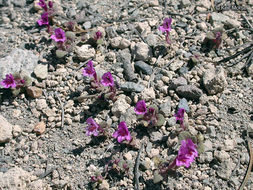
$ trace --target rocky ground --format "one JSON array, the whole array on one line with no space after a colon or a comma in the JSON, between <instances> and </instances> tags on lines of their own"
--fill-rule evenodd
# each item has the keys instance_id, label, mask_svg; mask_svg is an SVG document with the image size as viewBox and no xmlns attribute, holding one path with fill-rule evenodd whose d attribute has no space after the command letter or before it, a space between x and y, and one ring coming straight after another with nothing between
<instances>
[{"instance_id":1,"label":"rocky ground","mask_svg":"<svg viewBox=\"0 0 253 190\"><path fill-rule=\"evenodd\" d=\"M111 134L116 130L120 121L126 121L131 133L136 133L140 143L144 143L144 148L140 155L140 189L202 189L206 190L217 189L239 189L248 168L250 157L245 134L249 134L251 144L253 133L253 64L245 66L246 58L231 66L237 60L245 54L242 54L228 62L217 63L224 58L230 56L244 48L225 50L225 49L252 42L253 8L253 1L249 0L241 6L241 11L232 9L213 11L212 1L166 0L144 0L110 1L106 0L92 1L75 0L71 1L55 0L54 4L57 9L56 19L61 23L74 19L86 32L83 37L88 39L92 31L101 30L105 36L104 43L96 48L86 44L77 44L74 50L68 55L68 59L58 59L54 53L54 46L46 29L37 25L36 21L40 18L41 10L34 0L0 0L0 81L6 74L24 70L33 77L33 83L27 92L14 97L7 89L0 89L0 189L92 189L90 178L97 170L102 172L113 155L124 158L134 165L140 146L134 149L119 143L113 138L96 138L85 135L86 119L91 116L99 123L106 122L110 127ZM173 133L178 126L174 116L178 107L184 107L187 113L186 121L189 125L189 130L194 134L201 133L204 137L205 150L188 169L179 168L175 176L169 175L168 179L156 184L153 181L153 173L156 168L155 163L157 156L167 160L176 154L178 139ZM123 93L118 96L117 101L103 104L94 98L82 99L77 97L89 94L89 79L82 75L82 67L87 59L92 59L97 73L111 72ZM134 107L139 99L158 106L167 120L162 127L147 128L137 124ZM95 189L134 189L134 172L131 166L129 174L108 177ZM225 31L223 41L219 51L201 52L201 45L207 32L222 25ZM166 44L164 35L158 29L165 17L172 17L172 29L170 33L171 45ZM244 189L253 189L253 178L251 174ZM163 54L155 49L164 46L168 48ZM225 6L224 1L213 1L216 3ZM189 62L193 57L197 58L197 62ZM225 2L234 4L233 0Z\"/></svg>"}]
</instances>

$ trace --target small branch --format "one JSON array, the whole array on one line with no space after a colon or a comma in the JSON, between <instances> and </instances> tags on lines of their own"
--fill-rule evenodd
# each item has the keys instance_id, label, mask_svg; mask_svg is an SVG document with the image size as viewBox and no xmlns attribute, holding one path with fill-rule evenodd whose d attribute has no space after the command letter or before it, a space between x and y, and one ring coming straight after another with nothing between
<instances>
[{"instance_id":1,"label":"small branch","mask_svg":"<svg viewBox=\"0 0 253 190\"><path fill-rule=\"evenodd\" d=\"M55 92L55 95L60 103L61 109L61 128L63 128L64 124L64 107L62 102L60 98L61 97L59 97L57 92Z\"/></svg>"},{"instance_id":2,"label":"small branch","mask_svg":"<svg viewBox=\"0 0 253 190\"><path fill-rule=\"evenodd\" d=\"M242 183L239 189L239 190L243 190L243 189L247 182L251 172L253 161L253 153L250 141L248 140L250 139L247 139L247 143L250 157L250 160L246 174Z\"/></svg>"},{"instance_id":3,"label":"small branch","mask_svg":"<svg viewBox=\"0 0 253 190\"><path fill-rule=\"evenodd\" d=\"M139 168L140 160L141 152L144 146L144 142L143 141L140 149L139 149L135 164L134 171L134 184L135 190L139 190L140 189L139 184L139 179L140 175L139 172Z\"/></svg>"},{"instance_id":4,"label":"small branch","mask_svg":"<svg viewBox=\"0 0 253 190\"><path fill-rule=\"evenodd\" d=\"M253 29L253 27L249 21L243 13L242 16L245 20L251 29Z\"/></svg>"}]
</instances>

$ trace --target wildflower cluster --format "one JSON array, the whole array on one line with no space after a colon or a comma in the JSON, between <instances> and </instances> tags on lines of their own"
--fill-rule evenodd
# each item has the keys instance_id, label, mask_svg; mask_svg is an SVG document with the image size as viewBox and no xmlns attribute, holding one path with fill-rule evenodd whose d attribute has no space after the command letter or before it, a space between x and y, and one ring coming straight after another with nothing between
<instances>
[{"instance_id":1,"label":"wildflower cluster","mask_svg":"<svg viewBox=\"0 0 253 190\"><path fill-rule=\"evenodd\" d=\"M46 4L45 0L39 0L41 1L37 4L43 9L44 12L41 15L41 20L40 18L37 22L39 26L40 26L44 25L48 27L48 31L49 33L51 29L50 27L50 23L52 23L52 19L54 14L53 3L54 2L50 1L47 3Z\"/></svg>"},{"instance_id":2,"label":"wildflower cluster","mask_svg":"<svg viewBox=\"0 0 253 190\"><path fill-rule=\"evenodd\" d=\"M31 82L31 78L21 73L15 73L13 74L9 73L11 74L6 74L5 79L3 79L0 83L0 85L7 89L10 88L12 91L13 95L17 95L22 91L28 86L31 85L32 80Z\"/></svg>"},{"instance_id":3,"label":"wildflower cluster","mask_svg":"<svg viewBox=\"0 0 253 190\"><path fill-rule=\"evenodd\" d=\"M165 120L163 115L161 114L159 114L158 109L156 106L151 106L148 108L147 109L146 104L144 100L139 100L141 101L138 101L134 109L137 115L140 115L140 119L143 120L143 124L146 126L162 126L164 124Z\"/></svg>"},{"instance_id":4,"label":"wildflower cluster","mask_svg":"<svg viewBox=\"0 0 253 190\"><path fill-rule=\"evenodd\" d=\"M107 99L115 100L116 92L116 87L111 73L109 72L104 73L100 80L98 77L94 67L93 64L92 60L89 60L85 68L83 70L83 75L89 77L90 77L94 80L91 83L91 87L92 87L100 91L105 91L99 96L100 98L104 97L104 99L109 100ZM109 90L105 90L105 87L109 87Z\"/></svg>"},{"instance_id":5,"label":"wildflower cluster","mask_svg":"<svg viewBox=\"0 0 253 190\"><path fill-rule=\"evenodd\" d=\"M171 30L172 18L165 18L163 22L162 27L161 25L158 29L161 31L166 33L166 38L165 36L166 40L166 41L169 45L171 42L169 36Z\"/></svg>"}]
</instances>

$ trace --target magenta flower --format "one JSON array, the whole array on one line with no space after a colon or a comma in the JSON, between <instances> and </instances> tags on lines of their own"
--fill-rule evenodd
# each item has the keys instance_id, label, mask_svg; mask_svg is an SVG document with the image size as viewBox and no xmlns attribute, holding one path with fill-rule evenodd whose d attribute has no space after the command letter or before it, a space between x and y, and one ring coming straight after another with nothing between
<instances>
[{"instance_id":1,"label":"magenta flower","mask_svg":"<svg viewBox=\"0 0 253 190\"><path fill-rule=\"evenodd\" d=\"M45 25L49 25L49 22L48 13L46 12L41 15L41 19L40 19L36 22L40 25L39 26Z\"/></svg>"},{"instance_id":2,"label":"magenta flower","mask_svg":"<svg viewBox=\"0 0 253 190\"><path fill-rule=\"evenodd\" d=\"M118 142L120 143L124 140L130 141L132 139L129 131L128 130L126 123L123 121L124 122L120 122L118 126L118 130L114 132L112 136L115 138L117 138Z\"/></svg>"},{"instance_id":3,"label":"magenta flower","mask_svg":"<svg viewBox=\"0 0 253 190\"><path fill-rule=\"evenodd\" d=\"M187 169L190 166L193 161L194 161L195 157L199 157L198 156L197 146L193 143L191 139L186 139L188 140L182 140L180 150L179 148L178 154L176 158L176 166L179 166L177 167L184 165Z\"/></svg>"},{"instance_id":4,"label":"magenta flower","mask_svg":"<svg viewBox=\"0 0 253 190\"><path fill-rule=\"evenodd\" d=\"M53 7L53 3L54 2L50 1L48 3L49 8L52 9Z\"/></svg>"},{"instance_id":5,"label":"magenta flower","mask_svg":"<svg viewBox=\"0 0 253 190\"><path fill-rule=\"evenodd\" d=\"M105 86L112 86L110 87L114 86L114 80L110 72L106 72L108 73L104 73L102 77L101 83Z\"/></svg>"},{"instance_id":6,"label":"magenta flower","mask_svg":"<svg viewBox=\"0 0 253 190\"><path fill-rule=\"evenodd\" d=\"M176 117L176 121L179 121L180 122L180 126L185 130L184 121L184 117L185 109L181 108L180 108L176 114L174 116Z\"/></svg>"},{"instance_id":7,"label":"magenta flower","mask_svg":"<svg viewBox=\"0 0 253 190\"><path fill-rule=\"evenodd\" d=\"M11 88L9 87L14 88L17 86L14 78L12 74L7 74L5 79L3 81L2 80L0 84L5 88Z\"/></svg>"},{"instance_id":8,"label":"magenta flower","mask_svg":"<svg viewBox=\"0 0 253 190\"><path fill-rule=\"evenodd\" d=\"M89 60L86 67L83 69L83 75L86 76L92 77L93 75L93 78L96 74L96 72L93 66L93 64L92 60Z\"/></svg>"},{"instance_id":9,"label":"magenta flower","mask_svg":"<svg viewBox=\"0 0 253 190\"><path fill-rule=\"evenodd\" d=\"M161 25L158 29L162 31L162 32L166 32L166 39L167 43L171 44L170 43L169 34L171 30L171 28L172 18L165 18L163 22L162 27Z\"/></svg>"},{"instance_id":10,"label":"magenta flower","mask_svg":"<svg viewBox=\"0 0 253 190\"><path fill-rule=\"evenodd\" d=\"M220 45L222 40L221 37L221 32L217 32L216 34L216 38L212 41L215 43L215 47L218 48L219 48Z\"/></svg>"},{"instance_id":11,"label":"magenta flower","mask_svg":"<svg viewBox=\"0 0 253 190\"><path fill-rule=\"evenodd\" d=\"M141 115L145 114L147 111L146 105L144 100L139 100L141 101L138 101L135 108L134 107L134 111L137 113L135 114Z\"/></svg>"},{"instance_id":12,"label":"magenta flower","mask_svg":"<svg viewBox=\"0 0 253 190\"><path fill-rule=\"evenodd\" d=\"M89 136L91 135L98 136L98 133L103 129L99 126L101 125L98 125L91 117L87 119L86 122L88 125L86 129L86 135Z\"/></svg>"},{"instance_id":13,"label":"magenta flower","mask_svg":"<svg viewBox=\"0 0 253 190\"><path fill-rule=\"evenodd\" d=\"M52 35L51 38L52 39L56 41L57 42L65 42L66 40L65 33L61 28L57 28L54 30L55 34L56 35Z\"/></svg>"},{"instance_id":14,"label":"magenta flower","mask_svg":"<svg viewBox=\"0 0 253 190\"><path fill-rule=\"evenodd\" d=\"M98 39L102 38L102 33L99 29L95 34L94 36L94 40L98 40Z\"/></svg>"},{"instance_id":15,"label":"magenta flower","mask_svg":"<svg viewBox=\"0 0 253 190\"><path fill-rule=\"evenodd\" d=\"M41 1L37 4L40 6L45 10L43 11L47 11L47 6L45 2L45 0L39 0Z\"/></svg>"}]
</instances>

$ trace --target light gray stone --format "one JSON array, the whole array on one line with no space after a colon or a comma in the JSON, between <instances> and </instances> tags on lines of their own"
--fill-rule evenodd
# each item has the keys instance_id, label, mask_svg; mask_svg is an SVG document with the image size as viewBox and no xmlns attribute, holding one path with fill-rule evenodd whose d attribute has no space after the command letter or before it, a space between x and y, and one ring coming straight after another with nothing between
<instances>
[{"instance_id":1,"label":"light gray stone","mask_svg":"<svg viewBox=\"0 0 253 190\"><path fill-rule=\"evenodd\" d=\"M189 112L190 111L187 100L185 98L181 98L183 99L180 99L178 106L178 109L182 108L187 112Z\"/></svg>"},{"instance_id":2,"label":"light gray stone","mask_svg":"<svg viewBox=\"0 0 253 190\"><path fill-rule=\"evenodd\" d=\"M179 77L177 78L172 80L170 87L172 89L176 89L177 87L187 85L187 80L183 77Z\"/></svg>"},{"instance_id":3,"label":"light gray stone","mask_svg":"<svg viewBox=\"0 0 253 190\"><path fill-rule=\"evenodd\" d=\"M133 53L134 53L135 57L136 60L140 60L145 61L150 60L152 56L152 51L150 47L145 43L141 42L140 42L135 45Z\"/></svg>"},{"instance_id":4,"label":"light gray stone","mask_svg":"<svg viewBox=\"0 0 253 190\"><path fill-rule=\"evenodd\" d=\"M5 79L5 75L11 73L20 72L21 70L26 71L26 73L30 76L32 72L33 72L35 67L38 63L39 58L31 51L27 50L18 49L14 49L10 54L10 55L0 59L0 79L1 81L4 77ZM0 88L2 88L1 85Z\"/></svg>"},{"instance_id":5,"label":"light gray stone","mask_svg":"<svg viewBox=\"0 0 253 190\"><path fill-rule=\"evenodd\" d=\"M171 113L171 98L169 97L167 101L161 104L160 107L159 111L166 117L168 117Z\"/></svg>"},{"instance_id":6,"label":"light gray stone","mask_svg":"<svg viewBox=\"0 0 253 190\"><path fill-rule=\"evenodd\" d=\"M81 47L77 46L75 50L76 53L78 58L82 61L85 61L89 59L94 58L95 54L95 49L90 45L87 44L83 45Z\"/></svg>"},{"instance_id":7,"label":"light gray stone","mask_svg":"<svg viewBox=\"0 0 253 190\"><path fill-rule=\"evenodd\" d=\"M34 72L35 76L40 79L46 79L48 75L48 70L47 65L39 64L35 67Z\"/></svg>"},{"instance_id":8,"label":"light gray stone","mask_svg":"<svg viewBox=\"0 0 253 190\"><path fill-rule=\"evenodd\" d=\"M212 12L211 16L211 20L212 24L218 23L222 23L225 24L229 19L229 17L221 13L213 12Z\"/></svg>"},{"instance_id":9,"label":"light gray stone","mask_svg":"<svg viewBox=\"0 0 253 190\"><path fill-rule=\"evenodd\" d=\"M121 90L125 91L126 92L142 92L145 88L143 85L137 84L133 82L127 82L125 83L120 85Z\"/></svg>"},{"instance_id":10,"label":"light gray stone","mask_svg":"<svg viewBox=\"0 0 253 190\"><path fill-rule=\"evenodd\" d=\"M11 138L12 140L12 133L13 127L1 114L0 116L0 143L5 143L9 141L10 141Z\"/></svg>"},{"instance_id":11,"label":"light gray stone","mask_svg":"<svg viewBox=\"0 0 253 190\"><path fill-rule=\"evenodd\" d=\"M206 71L205 72L203 76L203 83L205 88L210 95L214 95L223 91L227 86L226 76L225 73L224 69L220 66L219 66L215 68L217 69L209 69Z\"/></svg>"},{"instance_id":12,"label":"light gray stone","mask_svg":"<svg viewBox=\"0 0 253 190\"><path fill-rule=\"evenodd\" d=\"M119 96L117 100L113 105L111 109L113 115L117 117L119 117L126 112L127 109L130 108L130 105L126 102L125 97L125 95L120 95L122 96Z\"/></svg>"}]
</instances>

